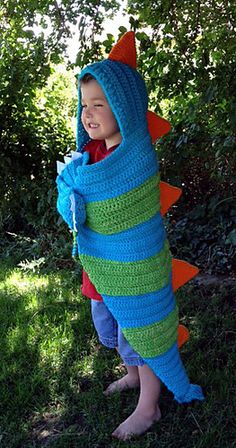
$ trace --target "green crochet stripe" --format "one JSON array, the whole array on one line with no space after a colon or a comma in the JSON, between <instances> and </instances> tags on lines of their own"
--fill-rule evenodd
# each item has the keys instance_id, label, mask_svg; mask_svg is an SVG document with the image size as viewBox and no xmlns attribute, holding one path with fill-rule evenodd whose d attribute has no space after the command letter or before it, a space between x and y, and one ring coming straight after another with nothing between
<instances>
[{"instance_id":1,"label":"green crochet stripe","mask_svg":"<svg viewBox=\"0 0 236 448\"><path fill-rule=\"evenodd\" d=\"M113 261L86 255L80 255L80 259L85 270L88 274L91 281L95 286L98 292L102 294L114 296L131 295L137 295L155 291L160 289L167 285L169 281L169 276L172 268L171 261L171 255L169 249L169 245L166 239L163 249L156 255L143 260L132 262L123 262Z\"/></svg>"},{"instance_id":2,"label":"green crochet stripe","mask_svg":"<svg viewBox=\"0 0 236 448\"><path fill-rule=\"evenodd\" d=\"M86 224L93 230L99 233L108 235L120 232L148 220L156 214L160 209L160 191L158 187L159 186L160 178L159 174L156 175L149 178L146 182L124 194L111 199L87 203L86 208L86 213L87 217Z\"/></svg>"},{"instance_id":3,"label":"green crochet stripe","mask_svg":"<svg viewBox=\"0 0 236 448\"><path fill-rule=\"evenodd\" d=\"M175 343L177 339L178 327L178 306L163 320L143 327L141 327L122 329L123 334L135 351L136 351L144 358L151 358L160 355L164 353Z\"/></svg>"}]
</instances>

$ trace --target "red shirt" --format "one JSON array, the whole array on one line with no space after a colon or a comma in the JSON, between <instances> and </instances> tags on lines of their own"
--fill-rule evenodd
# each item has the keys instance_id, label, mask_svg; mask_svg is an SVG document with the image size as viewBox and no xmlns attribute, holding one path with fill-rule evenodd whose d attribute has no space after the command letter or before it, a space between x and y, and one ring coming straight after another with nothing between
<instances>
[{"instance_id":1,"label":"red shirt","mask_svg":"<svg viewBox=\"0 0 236 448\"><path fill-rule=\"evenodd\" d=\"M112 147L107 150L104 141L96 140L92 140L86 145L85 151L89 152L90 157L89 160L89 165L100 161L108 156L115 150L118 145ZM98 301L102 301L102 297L96 290L95 286L91 282L86 272L83 269L82 276L82 284L81 288L82 294L86 296L91 299L97 300Z\"/></svg>"}]
</instances>

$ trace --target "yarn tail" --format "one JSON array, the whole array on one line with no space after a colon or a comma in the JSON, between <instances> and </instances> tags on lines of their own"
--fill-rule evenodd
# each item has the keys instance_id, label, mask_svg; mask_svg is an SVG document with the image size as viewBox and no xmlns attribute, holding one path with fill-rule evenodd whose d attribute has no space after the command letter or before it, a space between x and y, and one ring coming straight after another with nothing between
<instances>
[{"instance_id":1,"label":"yarn tail","mask_svg":"<svg viewBox=\"0 0 236 448\"><path fill-rule=\"evenodd\" d=\"M78 257L78 248L77 237L77 233L74 229L73 234L73 240L72 253L72 257L75 259L79 258Z\"/></svg>"}]
</instances>

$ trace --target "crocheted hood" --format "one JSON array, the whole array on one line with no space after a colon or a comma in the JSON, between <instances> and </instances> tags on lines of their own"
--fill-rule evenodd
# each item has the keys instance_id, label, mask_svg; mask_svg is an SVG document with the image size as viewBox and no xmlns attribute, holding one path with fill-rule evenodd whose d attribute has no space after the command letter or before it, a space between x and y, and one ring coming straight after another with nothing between
<instances>
[{"instance_id":1,"label":"crocheted hood","mask_svg":"<svg viewBox=\"0 0 236 448\"><path fill-rule=\"evenodd\" d=\"M102 88L104 92L117 121L123 140L132 140L134 133L142 135L149 134L153 143L158 138L170 131L170 123L152 112L148 111L148 97L145 82L136 69L136 60L135 37L133 32L127 32L111 51L109 58L100 62L89 65L79 74L79 80L87 73L92 74ZM77 133L77 150L81 151L85 145L90 139L82 124L81 119L82 108L81 105L81 92L79 87L78 94Z\"/></svg>"},{"instance_id":2,"label":"crocheted hood","mask_svg":"<svg viewBox=\"0 0 236 448\"><path fill-rule=\"evenodd\" d=\"M112 314L121 327L123 333L131 345L172 392L178 402L188 402L194 399L203 399L201 388L190 383L180 358L178 348L188 337L188 330L178 324L178 307L173 292L198 272L197 268L179 260L172 260L162 218L168 209L180 196L180 190L160 181L158 160L151 143L170 130L169 122L147 111L148 99L144 82L136 70L136 52L133 32L128 32L113 49L108 60L90 65L81 72L80 78L87 73L92 74L101 86L118 123L123 141L111 155L98 163L87 165L87 153L82 151L89 138L81 123L80 90L79 93L77 147L78 151L83 153L81 157L67 166L57 180L59 194L57 208L67 223L71 225L69 201L72 192L76 199L76 206L78 230L77 239L80 260L86 272Z\"/></svg>"},{"instance_id":3,"label":"crocheted hood","mask_svg":"<svg viewBox=\"0 0 236 448\"><path fill-rule=\"evenodd\" d=\"M122 136L122 140L132 140L133 133L139 131L140 134L148 133L147 120L146 116L147 112L148 100L145 84L138 72L125 64L107 59L107 60L90 65L80 73L80 78L89 73L93 75L102 88L116 119ZM81 120L81 107L80 88L79 90L78 118L77 135L78 150L90 139L88 135L84 129Z\"/></svg>"}]
</instances>

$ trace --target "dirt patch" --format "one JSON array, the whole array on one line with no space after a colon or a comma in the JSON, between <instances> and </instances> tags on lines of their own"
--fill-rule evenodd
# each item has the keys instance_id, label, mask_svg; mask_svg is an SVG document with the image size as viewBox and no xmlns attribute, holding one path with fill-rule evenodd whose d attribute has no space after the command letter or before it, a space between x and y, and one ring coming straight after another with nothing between
<instances>
[{"instance_id":1,"label":"dirt patch","mask_svg":"<svg viewBox=\"0 0 236 448\"><path fill-rule=\"evenodd\" d=\"M83 416L79 415L75 416L71 416L69 422L60 414L57 415L46 411L43 415L37 415L32 419L31 440L32 441L36 442L38 446L42 447L51 446L52 439L54 442L55 439L61 437L66 434L67 435L73 435L78 436L84 434L84 431L80 429L83 427Z\"/></svg>"}]
</instances>

